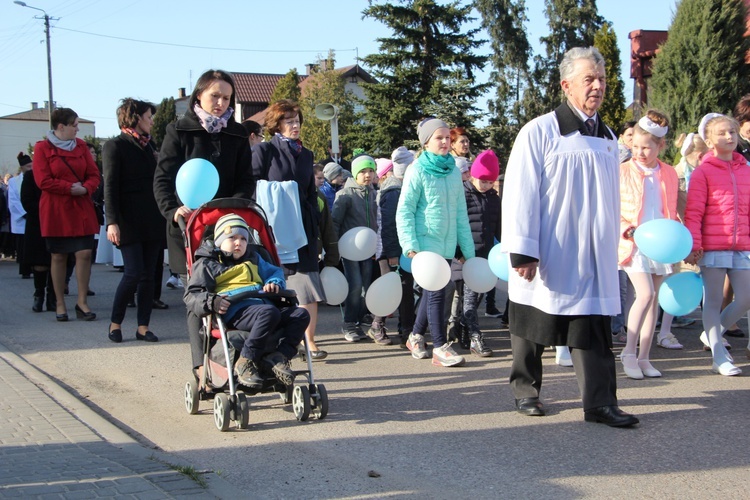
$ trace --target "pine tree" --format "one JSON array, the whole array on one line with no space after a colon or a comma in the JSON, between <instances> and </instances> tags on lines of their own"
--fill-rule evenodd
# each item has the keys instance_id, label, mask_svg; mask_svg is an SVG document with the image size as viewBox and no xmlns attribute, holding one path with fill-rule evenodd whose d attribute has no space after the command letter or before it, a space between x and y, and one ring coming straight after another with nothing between
<instances>
[{"instance_id":1,"label":"pine tree","mask_svg":"<svg viewBox=\"0 0 750 500\"><path fill-rule=\"evenodd\" d=\"M270 98L269 105L281 99L289 99L299 103L301 96L301 91L299 85L300 78L296 69L292 68L279 80Z\"/></svg>"},{"instance_id":2,"label":"pine tree","mask_svg":"<svg viewBox=\"0 0 750 500\"><path fill-rule=\"evenodd\" d=\"M597 13L596 0L545 0L546 7L545 11L550 31L549 35L539 39L545 45L546 57L535 56L534 80L536 84L539 99L538 112L548 112L557 107L562 101L559 68L563 56L570 48L594 46L594 36L605 20Z\"/></svg>"},{"instance_id":3,"label":"pine tree","mask_svg":"<svg viewBox=\"0 0 750 500\"><path fill-rule=\"evenodd\" d=\"M304 119L300 136L306 148L312 150L316 159L321 159L328 156L328 143L331 138L331 132L330 121L323 121L316 118L314 110L317 105L326 103L335 105L338 109L338 126L340 139L347 144L347 133L354 120L354 96L345 89L345 80L341 78L341 73L335 69L335 52L330 51L326 60L318 60L317 69L305 80L300 101L300 109Z\"/></svg>"},{"instance_id":4,"label":"pine tree","mask_svg":"<svg viewBox=\"0 0 750 500\"><path fill-rule=\"evenodd\" d=\"M702 117L709 112L730 113L740 97L750 91L750 66L744 61L750 47L750 38L744 38L747 10L742 0L682 0L678 5L666 40L657 56L653 68L649 106L657 107L671 115L671 129L676 133L695 131Z\"/></svg>"},{"instance_id":5,"label":"pine tree","mask_svg":"<svg viewBox=\"0 0 750 500\"><path fill-rule=\"evenodd\" d=\"M620 55L616 35L608 23L604 23L595 35L594 45L600 52L605 59L606 75L606 87L605 98L598 112L601 116L604 122L612 128L617 129L625 120L625 110L624 83L620 75L621 66Z\"/></svg>"},{"instance_id":6,"label":"pine tree","mask_svg":"<svg viewBox=\"0 0 750 500\"><path fill-rule=\"evenodd\" d=\"M462 122L451 125L471 126L477 112L473 105L485 88L475 83L475 72L483 68L487 58L473 53L483 42L475 39L480 28L466 30L461 27L474 19L469 16L472 6L462 6L456 1L440 6L433 0L402 0L397 3L380 3L370 2L370 6L363 11L363 15L383 22L392 32L391 36L378 39L380 50L363 58L379 83L363 85L367 99L364 103L367 134L359 137L362 144L370 153L389 152L406 141L416 139L416 125L426 116L435 114L440 116L449 112L446 108L427 107L442 101L446 105L459 107L450 111Z\"/></svg>"},{"instance_id":7,"label":"pine tree","mask_svg":"<svg viewBox=\"0 0 750 500\"><path fill-rule=\"evenodd\" d=\"M492 53L490 60L494 68L490 78L495 88L495 95L488 103L489 112L488 141L503 163L509 154L517 133L529 117L525 115L522 103L522 97L530 76L528 62L531 56L531 49L524 24L527 20L524 0L475 0L474 5L481 14L483 28L488 31Z\"/></svg>"},{"instance_id":8,"label":"pine tree","mask_svg":"<svg viewBox=\"0 0 750 500\"><path fill-rule=\"evenodd\" d=\"M154 141L159 150L166 133L166 128L168 124L173 122L177 119L176 114L175 102L173 97L164 98L159 105L153 119L153 124L151 134Z\"/></svg>"}]
</instances>

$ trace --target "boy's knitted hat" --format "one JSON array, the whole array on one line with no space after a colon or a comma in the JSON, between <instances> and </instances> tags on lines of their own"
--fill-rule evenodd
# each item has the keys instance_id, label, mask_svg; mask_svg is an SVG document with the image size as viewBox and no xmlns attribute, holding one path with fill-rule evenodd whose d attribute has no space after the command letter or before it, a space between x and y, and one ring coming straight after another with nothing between
<instances>
[{"instance_id":1,"label":"boy's knitted hat","mask_svg":"<svg viewBox=\"0 0 750 500\"><path fill-rule=\"evenodd\" d=\"M377 173L378 177L382 177L388 172L392 170L394 166L392 160L385 158L379 158L374 161L376 161L377 169Z\"/></svg>"},{"instance_id":2,"label":"boy's knitted hat","mask_svg":"<svg viewBox=\"0 0 750 500\"><path fill-rule=\"evenodd\" d=\"M324 176L329 183L331 183L338 177L342 174L344 169L338 164L334 162L330 162L324 166L323 172Z\"/></svg>"},{"instance_id":3,"label":"boy's knitted hat","mask_svg":"<svg viewBox=\"0 0 750 500\"><path fill-rule=\"evenodd\" d=\"M403 179L407 168L414 160L414 154L404 146L401 146L392 152L391 158L393 165L394 176L400 179Z\"/></svg>"},{"instance_id":4,"label":"boy's knitted hat","mask_svg":"<svg viewBox=\"0 0 750 500\"><path fill-rule=\"evenodd\" d=\"M471 164L471 163L467 158L458 156L459 157L454 157L454 161L457 168L459 168L459 169L462 174L468 172L469 172Z\"/></svg>"},{"instance_id":5,"label":"boy's knitted hat","mask_svg":"<svg viewBox=\"0 0 750 500\"><path fill-rule=\"evenodd\" d=\"M377 165L375 161L371 156L365 155L361 155L354 158L351 163L351 170L353 178L356 180L357 176L359 172L365 169L372 169L374 173L377 169Z\"/></svg>"},{"instance_id":6,"label":"boy's knitted hat","mask_svg":"<svg viewBox=\"0 0 750 500\"><path fill-rule=\"evenodd\" d=\"M417 134L421 145L424 146L429 140L436 130L440 128L449 128L447 124L444 121L437 118L429 118L424 120L418 125L417 130Z\"/></svg>"},{"instance_id":7,"label":"boy's knitted hat","mask_svg":"<svg viewBox=\"0 0 750 500\"><path fill-rule=\"evenodd\" d=\"M471 174L473 178L481 180L494 182L498 179L499 171L499 161L493 150L486 150L477 155L471 167Z\"/></svg>"},{"instance_id":8,"label":"boy's knitted hat","mask_svg":"<svg viewBox=\"0 0 750 500\"><path fill-rule=\"evenodd\" d=\"M249 239L249 227L242 217L234 213L230 213L221 217L215 224L214 233L214 245L218 248L228 238L238 234L243 234L248 241Z\"/></svg>"},{"instance_id":9,"label":"boy's knitted hat","mask_svg":"<svg viewBox=\"0 0 750 500\"><path fill-rule=\"evenodd\" d=\"M31 157L26 154L22 152L19 152L18 156L17 154L17 159L19 163L19 166L23 167L24 166L28 164L32 163L32 161Z\"/></svg>"}]
</instances>

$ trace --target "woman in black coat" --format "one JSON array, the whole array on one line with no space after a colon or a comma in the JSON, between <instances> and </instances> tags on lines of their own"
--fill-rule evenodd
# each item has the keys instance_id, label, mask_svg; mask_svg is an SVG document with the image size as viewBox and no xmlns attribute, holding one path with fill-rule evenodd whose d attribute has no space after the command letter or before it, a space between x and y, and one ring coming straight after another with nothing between
<instances>
[{"instance_id":1,"label":"woman in black coat","mask_svg":"<svg viewBox=\"0 0 750 500\"><path fill-rule=\"evenodd\" d=\"M299 191L299 196L303 226L307 237L308 244L298 250L299 263L287 266L296 272L287 278L287 286L296 291L300 307L306 309L310 315L310 323L305 333L312 360L322 360L328 355L325 351L318 350L314 340L314 336L317 320L317 303L326 300L319 274L317 243L319 235L320 213L318 209L317 190L314 179L313 160L313 153L302 145L299 136L303 118L298 104L293 101L284 99L273 103L266 112L265 126L268 133L274 134L270 141L257 144L252 151L252 170L255 178L270 181L296 181Z\"/></svg>"},{"instance_id":2,"label":"woman in black coat","mask_svg":"<svg viewBox=\"0 0 750 500\"><path fill-rule=\"evenodd\" d=\"M124 266L124 273L115 293L108 335L110 340L117 343L123 341L121 328L129 301L137 290L137 339L154 343L159 340L149 329L154 290L154 267L163 248L165 222L157 206L153 190L153 180L157 162L155 146L150 136L156 106L147 102L125 98L117 110L118 124L122 132L119 136L105 143L102 151L104 186L104 203L107 227L107 239L121 250Z\"/></svg>"},{"instance_id":3,"label":"woman in black coat","mask_svg":"<svg viewBox=\"0 0 750 500\"><path fill-rule=\"evenodd\" d=\"M231 74L220 70L207 70L198 80L190 98L186 114L176 122L167 126L166 135L161 148L153 186L154 192L160 211L167 221L167 240L170 270L181 275L184 286L187 282L186 258L182 235L177 221L181 216L187 220L192 211L181 202L176 192L176 176L181 166L190 159L199 158L209 160L218 170L220 181L215 198L234 197L249 199L253 196L255 185L250 166L250 154L247 131L234 120L232 107L235 97L235 85ZM201 366L203 361L202 344L199 333L200 319L188 312L188 327L194 368Z\"/></svg>"}]
</instances>

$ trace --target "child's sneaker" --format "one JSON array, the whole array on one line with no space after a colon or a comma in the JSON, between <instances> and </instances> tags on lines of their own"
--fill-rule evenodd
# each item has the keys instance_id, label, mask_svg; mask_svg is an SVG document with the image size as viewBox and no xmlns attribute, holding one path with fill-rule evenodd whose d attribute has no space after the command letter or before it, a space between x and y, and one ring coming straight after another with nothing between
<instances>
[{"instance_id":1,"label":"child's sneaker","mask_svg":"<svg viewBox=\"0 0 750 500\"><path fill-rule=\"evenodd\" d=\"M349 342L357 342L362 339L364 335L360 327L355 323L344 323L342 328L342 332L344 335L344 339Z\"/></svg>"},{"instance_id":2,"label":"child's sneaker","mask_svg":"<svg viewBox=\"0 0 750 500\"><path fill-rule=\"evenodd\" d=\"M367 332L367 336L371 338L376 344L385 346L393 344L391 340L386 333L387 331L383 323L376 323L374 321L372 325Z\"/></svg>"},{"instance_id":3,"label":"child's sneaker","mask_svg":"<svg viewBox=\"0 0 750 500\"><path fill-rule=\"evenodd\" d=\"M465 361L464 357L457 354L450 345L453 343L447 343L437 348L433 348L432 365L439 366L450 367L463 365Z\"/></svg>"},{"instance_id":4,"label":"child's sneaker","mask_svg":"<svg viewBox=\"0 0 750 500\"><path fill-rule=\"evenodd\" d=\"M406 343L406 347L411 351L412 356L416 359L424 359L428 357L427 351L425 347L425 343L424 336L420 334L411 333Z\"/></svg>"},{"instance_id":5,"label":"child's sneaker","mask_svg":"<svg viewBox=\"0 0 750 500\"><path fill-rule=\"evenodd\" d=\"M668 332L662 335L661 333L657 335L657 345L663 348L670 349L683 349L683 346L671 332Z\"/></svg>"},{"instance_id":6,"label":"child's sneaker","mask_svg":"<svg viewBox=\"0 0 750 500\"><path fill-rule=\"evenodd\" d=\"M183 284L182 283L177 275L171 275L168 279L166 283L166 287L170 289L179 289L183 288Z\"/></svg>"},{"instance_id":7,"label":"child's sneaker","mask_svg":"<svg viewBox=\"0 0 750 500\"><path fill-rule=\"evenodd\" d=\"M491 317L498 318L502 316L502 312L501 312L494 306L489 306L486 308L485 315L487 317Z\"/></svg>"}]
</instances>

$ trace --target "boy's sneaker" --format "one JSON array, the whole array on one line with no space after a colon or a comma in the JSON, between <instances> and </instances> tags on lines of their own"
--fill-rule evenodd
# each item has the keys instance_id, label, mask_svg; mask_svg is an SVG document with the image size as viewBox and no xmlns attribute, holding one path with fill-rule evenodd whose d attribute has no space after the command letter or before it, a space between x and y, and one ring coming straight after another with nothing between
<instances>
[{"instance_id":1,"label":"boy's sneaker","mask_svg":"<svg viewBox=\"0 0 750 500\"><path fill-rule=\"evenodd\" d=\"M361 340L366 337L360 327L355 323L345 323L342 328L342 332L346 341L351 342L357 342Z\"/></svg>"},{"instance_id":2,"label":"boy's sneaker","mask_svg":"<svg viewBox=\"0 0 750 500\"><path fill-rule=\"evenodd\" d=\"M166 287L172 289L176 289L183 288L183 285L178 276L174 275L173 275L168 278L168 279L166 283Z\"/></svg>"},{"instance_id":3,"label":"boy's sneaker","mask_svg":"<svg viewBox=\"0 0 750 500\"><path fill-rule=\"evenodd\" d=\"M239 383L252 389L259 389L262 387L263 379L260 375L257 367L255 363L247 358L240 357L234 367L234 372L238 379Z\"/></svg>"},{"instance_id":4,"label":"boy's sneaker","mask_svg":"<svg viewBox=\"0 0 750 500\"><path fill-rule=\"evenodd\" d=\"M436 366L450 367L463 365L465 361L464 357L457 354L453 349L451 345L453 343L447 343L437 348L433 348L432 364Z\"/></svg>"},{"instance_id":5,"label":"boy's sneaker","mask_svg":"<svg viewBox=\"0 0 750 500\"><path fill-rule=\"evenodd\" d=\"M291 370L290 361L277 351L264 356L263 360L266 364L272 370L278 381L287 386L291 386L294 382L295 378L295 373Z\"/></svg>"},{"instance_id":6,"label":"boy's sneaker","mask_svg":"<svg viewBox=\"0 0 750 500\"><path fill-rule=\"evenodd\" d=\"M385 346L387 345L391 345L392 343L391 339L388 337L386 327L381 323L373 323L372 328L371 326L367 332L367 336L371 338L376 344Z\"/></svg>"},{"instance_id":7,"label":"boy's sneaker","mask_svg":"<svg viewBox=\"0 0 750 500\"><path fill-rule=\"evenodd\" d=\"M490 357L493 355L493 351L487 346L481 333L474 333L471 337L470 345L470 349L472 353L476 354L482 357Z\"/></svg>"},{"instance_id":8,"label":"boy's sneaker","mask_svg":"<svg viewBox=\"0 0 750 500\"><path fill-rule=\"evenodd\" d=\"M502 316L502 313L494 306L490 307L487 307L485 312L485 316L498 318Z\"/></svg>"},{"instance_id":9,"label":"boy's sneaker","mask_svg":"<svg viewBox=\"0 0 750 500\"><path fill-rule=\"evenodd\" d=\"M679 328L686 327L691 325L695 323L695 319L685 316L678 316L673 318L672 327Z\"/></svg>"},{"instance_id":10,"label":"boy's sneaker","mask_svg":"<svg viewBox=\"0 0 750 500\"><path fill-rule=\"evenodd\" d=\"M627 334L624 330L620 330L622 331L614 333L612 335L612 343L615 345L626 345L627 341Z\"/></svg>"},{"instance_id":11,"label":"boy's sneaker","mask_svg":"<svg viewBox=\"0 0 750 500\"><path fill-rule=\"evenodd\" d=\"M406 343L406 347L411 351L412 356L416 359L424 359L428 357L427 351L425 347L425 343L424 336L420 334L411 333Z\"/></svg>"}]
</instances>

